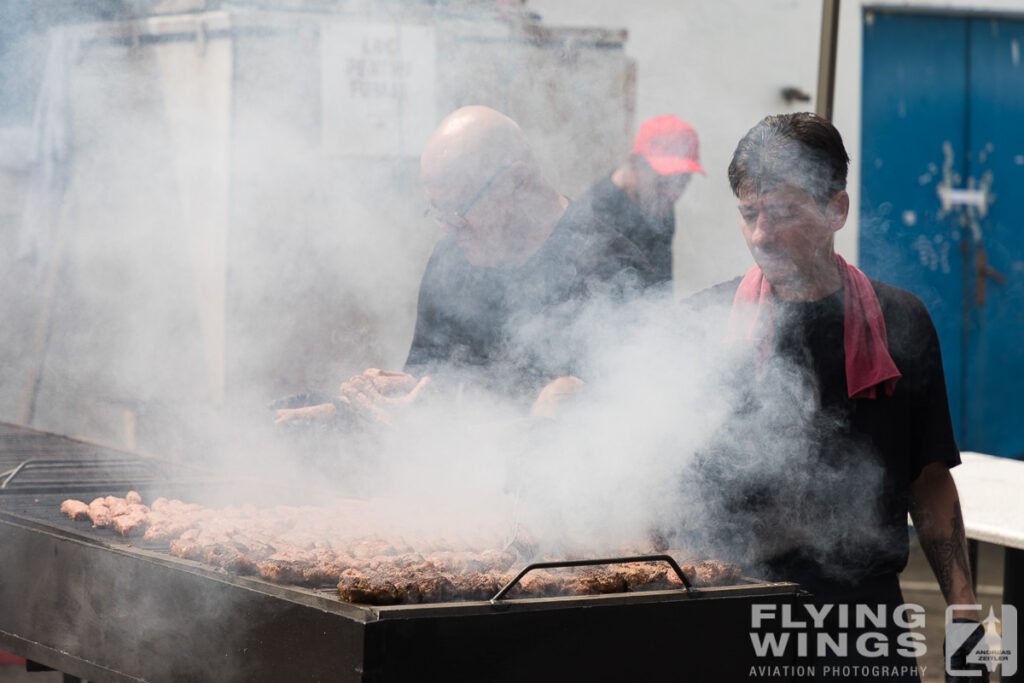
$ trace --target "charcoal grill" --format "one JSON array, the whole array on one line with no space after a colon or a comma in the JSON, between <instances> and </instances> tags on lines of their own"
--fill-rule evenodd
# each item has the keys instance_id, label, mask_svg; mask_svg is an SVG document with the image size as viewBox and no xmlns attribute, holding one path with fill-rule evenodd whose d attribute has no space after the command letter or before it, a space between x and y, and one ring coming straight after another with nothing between
<instances>
[{"instance_id":1,"label":"charcoal grill","mask_svg":"<svg viewBox=\"0 0 1024 683\"><path fill-rule=\"evenodd\" d=\"M340 602L333 588L318 589L278 585L256 577L232 575L203 564L173 557L162 546L120 537L62 517L58 509L66 494L48 490L57 484L50 469L50 480L39 479L40 490L6 488L0 499L0 647L69 674L93 681L294 681L385 682L398 681L697 680L743 680L757 663L748 636L752 603L797 604L805 597L795 584L748 581L738 586L600 595L374 607ZM150 479L134 487L148 498L158 494L182 495L177 485ZM46 435L41 444L78 448L55 435ZM124 495L126 489L111 486L104 493ZM125 452L107 454L122 459ZM201 490L193 498L203 503Z\"/></svg>"}]
</instances>

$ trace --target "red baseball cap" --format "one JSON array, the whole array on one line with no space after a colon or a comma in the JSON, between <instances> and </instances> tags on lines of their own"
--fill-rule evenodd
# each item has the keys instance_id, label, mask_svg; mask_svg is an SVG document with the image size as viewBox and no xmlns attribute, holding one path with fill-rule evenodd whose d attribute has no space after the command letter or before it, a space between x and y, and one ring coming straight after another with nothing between
<instances>
[{"instance_id":1,"label":"red baseball cap","mask_svg":"<svg viewBox=\"0 0 1024 683\"><path fill-rule=\"evenodd\" d=\"M660 175L671 175L694 172L705 173L698 160L699 150L697 133L689 123L671 114L666 114L651 118L643 122L634 140L633 153L642 155L652 168Z\"/></svg>"}]
</instances>

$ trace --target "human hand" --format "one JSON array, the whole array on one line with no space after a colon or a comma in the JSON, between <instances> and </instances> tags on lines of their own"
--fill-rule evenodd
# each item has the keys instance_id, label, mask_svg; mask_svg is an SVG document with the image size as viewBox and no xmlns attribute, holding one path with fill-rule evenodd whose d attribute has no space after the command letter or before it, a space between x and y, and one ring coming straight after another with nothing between
<instances>
[{"instance_id":1,"label":"human hand","mask_svg":"<svg viewBox=\"0 0 1024 683\"><path fill-rule=\"evenodd\" d=\"M431 381L429 376L417 380L414 376L401 372L386 371L371 367L359 375L354 376L340 385L339 392L342 397L359 410L376 421L393 426L395 422L395 412L411 405L417 400L421 392Z\"/></svg>"},{"instance_id":2,"label":"human hand","mask_svg":"<svg viewBox=\"0 0 1024 683\"><path fill-rule=\"evenodd\" d=\"M397 397L411 393L420 382L413 376L407 373L383 370L376 368L369 368L360 375L356 375L340 385L339 394L351 400L360 393L371 393L389 397Z\"/></svg>"},{"instance_id":3,"label":"human hand","mask_svg":"<svg viewBox=\"0 0 1024 683\"><path fill-rule=\"evenodd\" d=\"M334 416L336 411L335 405L331 403L326 403L317 405L291 409L284 408L276 410L276 415L274 420L274 424L280 424L297 420L312 420L329 418Z\"/></svg>"},{"instance_id":4,"label":"human hand","mask_svg":"<svg viewBox=\"0 0 1024 683\"><path fill-rule=\"evenodd\" d=\"M531 407L530 412L531 417L543 417L555 419L561 411L564 404L585 383L580 379L574 376L564 376L556 379L546 385L539 393L537 398Z\"/></svg>"}]
</instances>

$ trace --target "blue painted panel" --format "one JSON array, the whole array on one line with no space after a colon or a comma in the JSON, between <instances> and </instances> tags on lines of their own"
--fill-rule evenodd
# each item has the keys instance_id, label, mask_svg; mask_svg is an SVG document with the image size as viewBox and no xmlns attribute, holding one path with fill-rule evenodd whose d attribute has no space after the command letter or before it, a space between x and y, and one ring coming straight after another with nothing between
<instances>
[{"instance_id":1,"label":"blue painted panel","mask_svg":"<svg viewBox=\"0 0 1024 683\"><path fill-rule=\"evenodd\" d=\"M868 12L864 16L862 143L862 179L860 211L859 264L864 273L913 292L923 300L935 321L942 348L951 411L959 442L964 445L965 405L963 401L963 379L962 298L964 271L958 249L963 236L957 212L944 212L937 192L944 179L958 187L966 175L964 144L967 121L967 19Z\"/></svg>"},{"instance_id":2,"label":"blue painted panel","mask_svg":"<svg viewBox=\"0 0 1024 683\"><path fill-rule=\"evenodd\" d=\"M968 364L968 432L972 449L1007 456L1024 456L1024 286L1024 204L1021 200L1024 180L1024 21L976 19L970 21L969 175L978 185L991 181L992 204L979 222L982 243L990 265L1006 277L1005 285L988 277L984 305L974 309L970 321Z\"/></svg>"}]
</instances>

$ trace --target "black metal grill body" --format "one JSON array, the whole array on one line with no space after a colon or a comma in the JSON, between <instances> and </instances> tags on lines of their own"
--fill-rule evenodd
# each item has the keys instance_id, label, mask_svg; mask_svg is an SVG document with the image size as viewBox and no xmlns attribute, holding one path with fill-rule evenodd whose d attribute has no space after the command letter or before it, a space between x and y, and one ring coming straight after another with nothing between
<instances>
[{"instance_id":1,"label":"black metal grill body","mask_svg":"<svg viewBox=\"0 0 1024 683\"><path fill-rule=\"evenodd\" d=\"M678 590L504 601L373 607L342 603L331 588L320 590L278 585L255 577L234 575L170 555L166 550L61 517L58 506L66 494L9 492L0 496L0 647L67 673L93 681L269 681L395 682L400 681L518 681L747 680L751 667L765 663L755 658L749 636L752 603L793 604L805 599L796 585L760 583L698 590L694 596Z\"/></svg>"}]
</instances>

